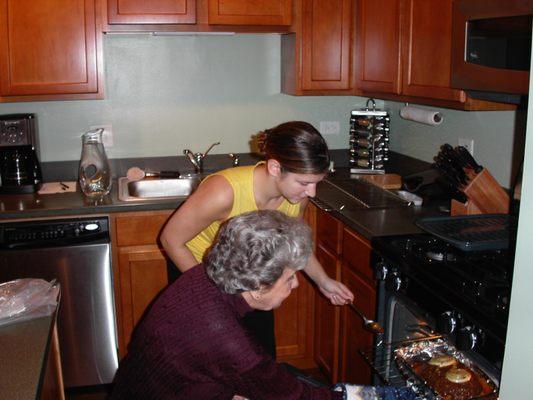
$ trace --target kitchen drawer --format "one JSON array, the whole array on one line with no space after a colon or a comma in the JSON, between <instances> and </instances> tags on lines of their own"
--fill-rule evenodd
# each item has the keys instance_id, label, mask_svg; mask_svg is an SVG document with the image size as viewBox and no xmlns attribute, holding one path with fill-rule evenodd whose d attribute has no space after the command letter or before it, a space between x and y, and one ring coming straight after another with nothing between
<instances>
[{"instance_id":1,"label":"kitchen drawer","mask_svg":"<svg viewBox=\"0 0 533 400\"><path fill-rule=\"evenodd\" d=\"M343 227L342 223L333 217L328 213L318 208L316 222L317 238L317 242L321 244L336 255L340 254L342 249L341 244L342 231Z\"/></svg>"},{"instance_id":2,"label":"kitchen drawer","mask_svg":"<svg viewBox=\"0 0 533 400\"><path fill-rule=\"evenodd\" d=\"M124 215L115 217L117 246L131 246L152 244L156 244L161 230L173 211L172 209L167 211L143 213L144 214Z\"/></svg>"},{"instance_id":3,"label":"kitchen drawer","mask_svg":"<svg viewBox=\"0 0 533 400\"><path fill-rule=\"evenodd\" d=\"M370 264L371 247L368 241L346 228L344 230L342 248L343 254L343 258L347 266L362 277L369 283L374 284L374 278L373 271Z\"/></svg>"}]
</instances>

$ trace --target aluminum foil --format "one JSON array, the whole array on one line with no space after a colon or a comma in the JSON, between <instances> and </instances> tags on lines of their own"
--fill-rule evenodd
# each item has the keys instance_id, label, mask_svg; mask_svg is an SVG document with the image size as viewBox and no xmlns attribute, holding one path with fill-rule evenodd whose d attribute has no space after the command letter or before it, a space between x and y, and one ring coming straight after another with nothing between
<instances>
[{"instance_id":1,"label":"aluminum foil","mask_svg":"<svg viewBox=\"0 0 533 400\"><path fill-rule=\"evenodd\" d=\"M445 400L431 386L415 373L412 367L413 362L427 361L435 356L442 355L448 355L453 357L477 374L486 381L492 392L471 399L496 399L498 387L488 376L460 351L451 344L441 337L436 339L415 341L408 344L395 350L395 357L399 370L407 377L407 384L411 386L420 399L435 400Z\"/></svg>"}]
</instances>

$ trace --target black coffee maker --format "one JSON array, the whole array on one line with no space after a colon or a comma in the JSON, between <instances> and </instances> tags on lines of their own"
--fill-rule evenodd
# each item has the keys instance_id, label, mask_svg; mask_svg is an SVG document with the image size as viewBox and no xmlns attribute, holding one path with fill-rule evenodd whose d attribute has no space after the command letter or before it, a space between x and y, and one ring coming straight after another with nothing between
<instances>
[{"instance_id":1,"label":"black coffee maker","mask_svg":"<svg viewBox=\"0 0 533 400\"><path fill-rule=\"evenodd\" d=\"M38 160L37 145L36 119L34 114L12 114L10 115L0 115L0 194L10 194L33 193L38 191L42 185L42 177L41 168Z\"/></svg>"}]
</instances>

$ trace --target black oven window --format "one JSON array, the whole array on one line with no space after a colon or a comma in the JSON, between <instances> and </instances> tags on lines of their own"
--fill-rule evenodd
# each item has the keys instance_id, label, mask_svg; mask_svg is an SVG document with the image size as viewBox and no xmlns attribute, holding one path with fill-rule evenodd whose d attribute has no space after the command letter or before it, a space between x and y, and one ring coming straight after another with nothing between
<instances>
[{"instance_id":1,"label":"black oven window","mask_svg":"<svg viewBox=\"0 0 533 400\"><path fill-rule=\"evenodd\" d=\"M529 71L530 66L532 24L532 15L521 15L523 16L505 17L475 20L468 21L467 26L467 32L466 61L471 63L493 68L515 70Z\"/></svg>"}]
</instances>

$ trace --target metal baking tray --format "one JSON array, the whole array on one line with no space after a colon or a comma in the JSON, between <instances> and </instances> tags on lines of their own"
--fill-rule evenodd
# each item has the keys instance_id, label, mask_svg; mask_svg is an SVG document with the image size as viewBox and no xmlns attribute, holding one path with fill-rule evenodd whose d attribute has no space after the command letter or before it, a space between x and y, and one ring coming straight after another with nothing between
<instances>
[{"instance_id":1,"label":"metal baking tray","mask_svg":"<svg viewBox=\"0 0 533 400\"><path fill-rule=\"evenodd\" d=\"M507 214L482 214L480 215L471 215L461 216L425 218L415 221L416 225L425 231L434 235L450 243L464 251L496 250L507 249L516 236L517 219Z\"/></svg>"},{"instance_id":2,"label":"metal baking tray","mask_svg":"<svg viewBox=\"0 0 533 400\"><path fill-rule=\"evenodd\" d=\"M425 381L422 377L418 376L413 367L415 362L420 361L426 361L435 356L442 355L447 355L454 358L472 371L476 375L480 378L481 386L481 392L470 399L491 399L495 398L498 392L498 385L474 363L467 357L450 343L443 338L436 338L417 341L402 347L398 347L394 352L396 361L400 370L405 376L420 382L427 388L431 389L434 394L433 398L437 400L450 398L438 392L430 383Z\"/></svg>"}]
</instances>

